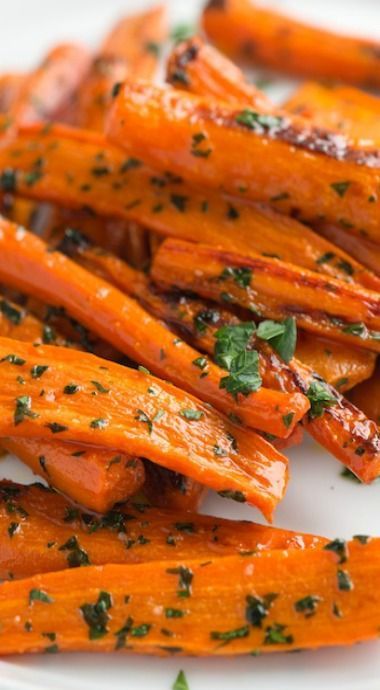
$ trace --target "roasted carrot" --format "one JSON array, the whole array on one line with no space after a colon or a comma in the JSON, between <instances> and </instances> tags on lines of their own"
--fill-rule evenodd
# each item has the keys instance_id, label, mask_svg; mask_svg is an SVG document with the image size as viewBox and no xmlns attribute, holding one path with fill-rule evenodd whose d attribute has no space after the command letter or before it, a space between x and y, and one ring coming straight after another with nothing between
<instances>
[{"instance_id":1,"label":"roasted carrot","mask_svg":"<svg viewBox=\"0 0 380 690\"><path fill-rule=\"evenodd\" d=\"M163 175L145 166L140 159L126 158L122 150L112 146L97 134L60 126L47 127L31 126L22 129L16 138L3 139L0 149L0 189L37 200L50 201L77 210L86 210L87 218L84 231L89 232L94 214L134 221L162 235L203 242L249 253L252 251L277 256L282 259L340 278L359 282L371 289L380 289L380 281L353 259L298 222L260 204L249 205L239 200L232 201L217 194L200 192L190 188L177 177L167 173ZM275 203L280 209L283 202L279 199ZM97 232L96 241L102 240ZM66 223L72 226L72 220Z\"/></svg>"},{"instance_id":2,"label":"roasted carrot","mask_svg":"<svg viewBox=\"0 0 380 690\"><path fill-rule=\"evenodd\" d=\"M254 109L240 108L161 86L156 86L142 82L125 84L113 102L108 122L108 137L132 155L138 155L159 169L165 169L204 189L220 190L250 200L265 202L275 206L281 197L281 210L287 213L297 212L302 219L312 221L323 216L327 221L335 223L344 218L363 234L375 239L380 237L379 191L380 177L380 155L377 150L360 149L350 146L348 139L329 131L315 128L304 120L293 115L271 114Z\"/></svg>"},{"instance_id":3,"label":"roasted carrot","mask_svg":"<svg viewBox=\"0 0 380 690\"><path fill-rule=\"evenodd\" d=\"M73 500L91 510L102 512L109 510L116 502L124 500L139 490L144 482L145 474L141 460L106 450L84 448L56 441L42 441L38 439L8 439L1 440L2 447L15 454L37 474L41 475L50 484ZM0 336L32 343L38 345L48 342L63 345L68 344L49 324L45 324L34 317L26 310L0 297ZM33 375L42 377L44 372L36 369ZM19 376L20 392L23 385L23 378Z\"/></svg>"},{"instance_id":4,"label":"roasted carrot","mask_svg":"<svg viewBox=\"0 0 380 690\"><path fill-rule=\"evenodd\" d=\"M267 317L277 319L294 315L301 328L344 342L380 352L380 294L308 271L272 258L260 257L253 258L199 244L195 245L183 241L171 239L163 243L154 257L152 276L157 283L167 288L174 287L192 291L221 303L235 304Z\"/></svg>"},{"instance_id":5,"label":"roasted carrot","mask_svg":"<svg viewBox=\"0 0 380 690\"><path fill-rule=\"evenodd\" d=\"M260 64L282 72L315 78L323 78L334 79L354 84L380 86L379 70L380 42L338 34L298 21L293 18L262 7L248 0L210 0L203 13L203 27L208 37L224 52L234 58L253 64Z\"/></svg>"},{"instance_id":6,"label":"roasted carrot","mask_svg":"<svg viewBox=\"0 0 380 690\"><path fill-rule=\"evenodd\" d=\"M212 326L214 332L227 323L238 323L239 319L223 308L218 309L214 303L209 303L193 297L158 291L147 275L133 269L116 256L97 247L91 246L85 238L74 231L68 230L61 245L63 250L74 256L77 261L87 269L103 278L123 291L139 300L148 311L158 318L175 327L178 333L184 335L197 349L213 351L214 341L209 342L209 327ZM362 381L369 378L373 373L376 357L375 353L365 350L311 335L305 332L300 332L297 342L296 356L331 385L343 392L352 388Z\"/></svg>"},{"instance_id":7,"label":"roasted carrot","mask_svg":"<svg viewBox=\"0 0 380 690\"><path fill-rule=\"evenodd\" d=\"M359 146L370 147L380 147L380 99L358 89L338 86L339 87L328 86L314 82L307 82L297 89L283 107L290 112L312 120L315 125L323 128L332 129L345 135L354 143Z\"/></svg>"},{"instance_id":8,"label":"roasted carrot","mask_svg":"<svg viewBox=\"0 0 380 690\"><path fill-rule=\"evenodd\" d=\"M45 58L40 66L26 77L22 84L18 98L13 103L8 116L18 122L31 122L40 120L53 119L59 112L72 98L90 66L90 56L87 50L79 44L68 43L56 46Z\"/></svg>"},{"instance_id":9,"label":"roasted carrot","mask_svg":"<svg viewBox=\"0 0 380 690\"><path fill-rule=\"evenodd\" d=\"M255 86L247 82L245 76L238 66L229 60L210 45L205 43L198 35L176 44L169 58L167 68L167 81L177 88L185 89L202 96L213 98L233 104L241 103L264 109L269 112L274 109L268 97Z\"/></svg>"},{"instance_id":10,"label":"roasted carrot","mask_svg":"<svg viewBox=\"0 0 380 690\"><path fill-rule=\"evenodd\" d=\"M117 503L133 495L142 488L145 480L144 467L141 460L127 455L99 448L93 448L57 441L9 437L1 440L1 445L9 452L15 455L32 469L34 473L40 475L52 486L79 504L91 510L101 513L107 512Z\"/></svg>"},{"instance_id":11,"label":"roasted carrot","mask_svg":"<svg viewBox=\"0 0 380 690\"><path fill-rule=\"evenodd\" d=\"M6 114L15 101L19 96L25 77L25 75L18 73L4 73L0 75L0 112Z\"/></svg>"},{"instance_id":12,"label":"roasted carrot","mask_svg":"<svg viewBox=\"0 0 380 690\"><path fill-rule=\"evenodd\" d=\"M340 225L333 225L326 223L320 222L316 224L316 228L319 233L329 241L346 252L351 256L355 256L361 264L375 273L377 282L380 275L380 244L370 241L351 232L350 224L342 221ZM369 281L365 286L379 291L379 287L374 283L371 285Z\"/></svg>"},{"instance_id":13,"label":"roasted carrot","mask_svg":"<svg viewBox=\"0 0 380 690\"><path fill-rule=\"evenodd\" d=\"M0 437L11 437L50 439L54 433L59 440L99 446L147 459L197 480L205 485L256 505L269 518L285 490L287 475L287 460L263 439L252 431L240 428L215 411L211 407L168 383L144 373L115 364L86 353L43 345L37 347L4 338L0 340L2 387L0 394ZM30 372L35 366L46 367L43 382L33 377ZM25 382L20 396L20 385L15 374L15 363L18 376L23 376ZM105 392L94 396L99 387Z\"/></svg>"},{"instance_id":14,"label":"roasted carrot","mask_svg":"<svg viewBox=\"0 0 380 690\"><path fill-rule=\"evenodd\" d=\"M29 652L102 651L122 650L145 654L233 655L347 644L378 638L379 589L374 585L380 576L380 540L361 537L348 543L339 542L339 553L334 553L336 541L327 549L273 550L246 557L236 556L196 560L187 559L131 565L110 565L69 570L39 575L26 579L0 584L0 653L4 655Z\"/></svg>"},{"instance_id":15,"label":"roasted carrot","mask_svg":"<svg viewBox=\"0 0 380 690\"><path fill-rule=\"evenodd\" d=\"M308 401L301 395L290 396L262 388L248 395L241 395L238 400L220 386L224 373L219 367L210 363L207 376L193 363L200 354L175 337L157 320L152 317L132 299L109 284L85 270L57 252L47 252L43 242L23 229L19 229L3 219L0 223L0 278L10 285L17 285L22 291L35 296L50 304L64 307L70 315L122 352L158 375L200 397L223 412L237 414L249 426L286 438L308 409ZM284 423L284 416L293 413L292 421L287 429Z\"/></svg>"},{"instance_id":16,"label":"roasted carrot","mask_svg":"<svg viewBox=\"0 0 380 690\"><path fill-rule=\"evenodd\" d=\"M2 481L0 485L0 579L27 577L36 574L87 565L104 565L108 563L133 563L190 558L204 558L234 554L243 556L269 549L306 549L320 548L328 542L324 538L261 525L245 521L236 521L200 515L193 512L157 509L140 502L130 502L119 505L102 517L86 514L80 511L62 497L40 485L25 486Z\"/></svg>"},{"instance_id":17,"label":"roasted carrot","mask_svg":"<svg viewBox=\"0 0 380 690\"><path fill-rule=\"evenodd\" d=\"M144 12L133 15L129 15L117 23L103 43L93 63L91 71L80 91L77 107L77 115L75 121L78 126L101 131L103 130L105 116L112 97L113 87L124 80L129 76L136 78L152 79L157 69L160 48L167 35L167 27L165 6L158 5Z\"/></svg>"},{"instance_id":18,"label":"roasted carrot","mask_svg":"<svg viewBox=\"0 0 380 690\"><path fill-rule=\"evenodd\" d=\"M379 426L380 424L380 365L378 364L373 376L356 387L351 391L349 396L354 405L365 412L370 418L376 421Z\"/></svg>"},{"instance_id":19,"label":"roasted carrot","mask_svg":"<svg viewBox=\"0 0 380 690\"><path fill-rule=\"evenodd\" d=\"M374 353L316 337L302 332L298 339L297 356L304 355L304 364L293 359L288 366L267 344L257 338L254 347L258 350L260 373L265 386L289 392L297 390L306 394L311 390L322 390L330 401L337 401L333 411L326 408L324 416L312 417L312 423L304 422L311 434L336 457L362 477L364 481L370 481L378 475L380 466L380 440L378 430L362 413L351 405L340 393L354 384L357 380L371 376L376 358ZM200 350L213 356L216 344L215 334L225 326L238 326L241 322L238 317L224 307L186 295L159 292L146 275L133 270L120 260L85 244L84 239L68 234L66 238L66 251L73 250L73 240L76 239L76 257L86 266L141 301L149 311L176 328L177 332ZM320 379L327 373L327 383L337 387L336 391L324 387L326 383ZM292 445L301 441L293 433L288 440ZM280 440L271 437L271 441L281 450ZM198 362L205 368L208 361L205 357Z\"/></svg>"}]
</instances>

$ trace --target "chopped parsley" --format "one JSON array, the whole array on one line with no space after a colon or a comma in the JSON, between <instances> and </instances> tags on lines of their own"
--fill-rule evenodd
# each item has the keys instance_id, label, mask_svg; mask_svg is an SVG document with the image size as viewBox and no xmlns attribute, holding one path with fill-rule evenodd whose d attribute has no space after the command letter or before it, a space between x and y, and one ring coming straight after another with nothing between
<instances>
[{"instance_id":1,"label":"chopped parsley","mask_svg":"<svg viewBox=\"0 0 380 690\"><path fill-rule=\"evenodd\" d=\"M57 550L62 551L67 551L67 561L70 568L75 568L90 565L90 561L87 552L82 549L79 544L78 540L76 536L72 536Z\"/></svg>"},{"instance_id":2,"label":"chopped parsley","mask_svg":"<svg viewBox=\"0 0 380 690\"><path fill-rule=\"evenodd\" d=\"M252 275L252 269L245 267L225 267L220 276L220 280L226 280L232 278L235 284L244 289L250 286Z\"/></svg>"},{"instance_id":3,"label":"chopped parsley","mask_svg":"<svg viewBox=\"0 0 380 690\"><path fill-rule=\"evenodd\" d=\"M31 406L32 402L30 396L25 396L27 395L16 398L16 405L14 415L14 423L16 426L23 422L26 417L33 419L37 418L39 415L31 410Z\"/></svg>"},{"instance_id":4,"label":"chopped parsley","mask_svg":"<svg viewBox=\"0 0 380 690\"><path fill-rule=\"evenodd\" d=\"M303 613L306 618L310 617L316 613L317 607L321 600L320 596L314 595L309 595L302 598L295 602L294 606L295 610L299 613Z\"/></svg>"},{"instance_id":5,"label":"chopped parsley","mask_svg":"<svg viewBox=\"0 0 380 690\"><path fill-rule=\"evenodd\" d=\"M259 133L266 133L274 132L280 129L284 126L285 122L284 118L268 114L261 114L252 110L246 109L236 116L236 122L241 125L247 128L255 131Z\"/></svg>"},{"instance_id":6,"label":"chopped parsley","mask_svg":"<svg viewBox=\"0 0 380 690\"><path fill-rule=\"evenodd\" d=\"M95 387L98 392L102 394L108 394L110 390L102 385L100 382L93 380L91 382Z\"/></svg>"},{"instance_id":7,"label":"chopped parsley","mask_svg":"<svg viewBox=\"0 0 380 690\"><path fill-rule=\"evenodd\" d=\"M103 637L109 632L107 627L109 619L108 611L112 606L112 601L111 596L108 592L102 591L99 594L97 602L94 604L84 603L80 608L84 619L89 628L89 639L92 640L99 639Z\"/></svg>"},{"instance_id":8,"label":"chopped parsley","mask_svg":"<svg viewBox=\"0 0 380 690\"><path fill-rule=\"evenodd\" d=\"M254 323L249 322L231 326L225 326L218 330L215 335L216 340L215 349L215 360L218 365L229 371L229 376L221 379L219 387L224 388L236 398L238 393L245 395L260 388L262 382L259 370L259 360L258 353L254 350L250 350L246 349L253 334L256 328Z\"/></svg>"},{"instance_id":9,"label":"chopped parsley","mask_svg":"<svg viewBox=\"0 0 380 690\"><path fill-rule=\"evenodd\" d=\"M7 362L13 365L18 366L23 366L26 362L27 361L18 356L14 354L8 354L1 359L0 362Z\"/></svg>"},{"instance_id":10,"label":"chopped parsley","mask_svg":"<svg viewBox=\"0 0 380 690\"><path fill-rule=\"evenodd\" d=\"M180 410L180 415L186 419L190 421L198 421L204 416L204 412L199 410L189 409L184 409Z\"/></svg>"},{"instance_id":11,"label":"chopped parsley","mask_svg":"<svg viewBox=\"0 0 380 690\"><path fill-rule=\"evenodd\" d=\"M338 538L326 544L323 548L326 550L334 552L339 558L339 565L347 561L348 554L348 550L346 541Z\"/></svg>"},{"instance_id":12,"label":"chopped parsley","mask_svg":"<svg viewBox=\"0 0 380 690\"><path fill-rule=\"evenodd\" d=\"M244 503L246 502L246 498L244 494L240 491L228 490L221 490L223 491L218 491L218 495L224 498L227 498L235 501L240 503Z\"/></svg>"},{"instance_id":13,"label":"chopped parsley","mask_svg":"<svg viewBox=\"0 0 380 690\"><path fill-rule=\"evenodd\" d=\"M0 311L4 316L9 321L15 325L19 325L22 321L24 315L22 311L14 306L4 299L0 299Z\"/></svg>"},{"instance_id":14,"label":"chopped parsley","mask_svg":"<svg viewBox=\"0 0 380 690\"><path fill-rule=\"evenodd\" d=\"M34 365L31 370L31 374L32 378L41 378L42 375L47 371L49 367L46 365Z\"/></svg>"},{"instance_id":15,"label":"chopped parsley","mask_svg":"<svg viewBox=\"0 0 380 690\"><path fill-rule=\"evenodd\" d=\"M338 569L337 573L338 589L341 591L350 591L353 589L353 585L349 575L346 571L339 569Z\"/></svg>"},{"instance_id":16,"label":"chopped parsley","mask_svg":"<svg viewBox=\"0 0 380 690\"><path fill-rule=\"evenodd\" d=\"M281 644L292 644L294 640L293 636L285 634L285 631L287 626L279 623L275 623L265 629L264 645Z\"/></svg>"},{"instance_id":17,"label":"chopped parsley","mask_svg":"<svg viewBox=\"0 0 380 690\"><path fill-rule=\"evenodd\" d=\"M93 420L90 422L90 428L95 429L103 429L107 427L109 423L110 422L106 419L102 418L98 418Z\"/></svg>"},{"instance_id":18,"label":"chopped parsley","mask_svg":"<svg viewBox=\"0 0 380 690\"><path fill-rule=\"evenodd\" d=\"M80 389L80 388L78 385L74 384L67 384L64 388L63 390L64 394L69 395L73 395L77 393Z\"/></svg>"},{"instance_id":19,"label":"chopped parsley","mask_svg":"<svg viewBox=\"0 0 380 690\"><path fill-rule=\"evenodd\" d=\"M219 632L221 631L210 631L210 639L215 640L221 641L223 646L236 639L245 638L249 636L249 628L247 624L243 626L232 630L225 631Z\"/></svg>"},{"instance_id":20,"label":"chopped parsley","mask_svg":"<svg viewBox=\"0 0 380 690\"><path fill-rule=\"evenodd\" d=\"M68 430L68 427L56 422L51 422L53 423L47 423L45 426L50 429L53 434L60 433L61 433Z\"/></svg>"},{"instance_id":21,"label":"chopped parsley","mask_svg":"<svg viewBox=\"0 0 380 690\"><path fill-rule=\"evenodd\" d=\"M44 603L49 603L49 604L53 602L53 598L49 597L47 593L42 590L35 588L34 588L30 590L29 595L29 604L31 604L36 601L38 601Z\"/></svg>"},{"instance_id":22,"label":"chopped parsley","mask_svg":"<svg viewBox=\"0 0 380 690\"><path fill-rule=\"evenodd\" d=\"M338 401L331 391L327 384L317 381L313 381L310 385L306 393L311 405L309 412L310 419L320 417L323 415L325 408L327 408L336 405Z\"/></svg>"},{"instance_id":23,"label":"chopped parsley","mask_svg":"<svg viewBox=\"0 0 380 690\"><path fill-rule=\"evenodd\" d=\"M339 197L343 198L351 184L351 182L349 181L337 181L339 182L335 182L330 185L331 187L336 193Z\"/></svg>"},{"instance_id":24,"label":"chopped parsley","mask_svg":"<svg viewBox=\"0 0 380 690\"><path fill-rule=\"evenodd\" d=\"M257 329L257 337L269 342L272 347L286 363L290 362L294 355L297 341L297 329L295 317L288 317L282 322L267 320L260 323Z\"/></svg>"},{"instance_id":25,"label":"chopped parsley","mask_svg":"<svg viewBox=\"0 0 380 690\"><path fill-rule=\"evenodd\" d=\"M278 595L275 593L269 593L262 597L247 595L246 600L246 607L245 616L248 623L254 627L261 628L263 620L268 616L271 607Z\"/></svg>"},{"instance_id":26,"label":"chopped parsley","mask_svg":"<svg viewBox=\"0 0 380 690\"><path fill-rule=\"evenodd\" d=\"M188 568L184 566L178 566L178 567L167 569L166 573L174 574L179 576L179 584L177 592L178 597L183 598L187 598L191 596L191 588L193 577L193 572Z\"/></svg>"},{"instance_id":27,"label":"chopped parsley","mask_svg":"<svg viewBox=\"0 0 380 690\"><path fill-rule=\"evenodd\" d=\"M190 690L189 687L185 674L183 670L180 670L175 681L174 682L172 688L172 690Z\"/></svg>"}]
</instances>

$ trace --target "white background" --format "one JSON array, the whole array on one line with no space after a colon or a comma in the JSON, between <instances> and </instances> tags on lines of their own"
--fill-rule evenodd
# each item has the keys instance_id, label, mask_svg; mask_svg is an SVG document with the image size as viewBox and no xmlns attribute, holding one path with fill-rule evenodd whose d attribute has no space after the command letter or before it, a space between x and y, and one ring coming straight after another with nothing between
<instances>
[{"instance_id":1,"label":"white background","mask_svg":"<svg viewBox=\"0 0 380 690\"><path fill-rule=\"evenodd\" d=\"M0 690L159 690L169 690L180 668L185 670L191 690L231 690L235 688L242 690L318 690L380 690L380 648L377 642L346 649L333 649L297 654L281 654L259 658L213 659L158 659L116 655L106 657L81 655L27 657L0 662ZM380 535L380 485L359 486L340 476L341 466L309 440L302 447L291 451L291 480L286 497L277 512L275 525L332 536L348 537L356 533ZM122 14L142 9L152 3L138 0L1 0L0 49L0 69L28 69L56 40L79 39L95 46L112 23ZM380 39L380 0L303 0L279 0L270 4L285 7L295 14L340 31L347 30ZM211 496L204 509L210 513L261 520L257 511ZM173 0L168 2L173 23L193 20L201 3L196 0ZM12 458L0 463L0 476L28 482L33 476Z\"/></svg>"}]
</instances>

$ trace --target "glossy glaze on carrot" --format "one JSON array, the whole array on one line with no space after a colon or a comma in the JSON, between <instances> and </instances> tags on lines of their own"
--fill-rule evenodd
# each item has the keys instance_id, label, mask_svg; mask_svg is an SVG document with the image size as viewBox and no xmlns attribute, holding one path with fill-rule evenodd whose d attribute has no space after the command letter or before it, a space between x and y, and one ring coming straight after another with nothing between
<instances>
[{"instance_id":1,"label":"glossy glaze on carrot","mask_svg":"<svg viewBox=\"0 0 380 690\"><path fill-rule=\"evenodd\" d=\"M348 644L378 638L380 594L375 584L380 576L380 548L378 538L343 543L344 551L339 555L328 549L274 550L247 557L235 556L194 560L188 558L132 565L111 565L73 569L0 584L0 654L5 655L29 652L99 651L121 651L163 656L174 655L230 655L275 652L304 648Z\"/></svg>"}]
</instances>

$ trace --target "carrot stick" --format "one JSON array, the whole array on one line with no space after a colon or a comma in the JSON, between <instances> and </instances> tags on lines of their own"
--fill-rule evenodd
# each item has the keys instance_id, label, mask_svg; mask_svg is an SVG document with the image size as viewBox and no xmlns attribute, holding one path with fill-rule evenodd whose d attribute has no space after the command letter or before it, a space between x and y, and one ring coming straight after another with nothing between
<instances>
[{"instance_id":1,"label":"carrot stick","mask_svg":"<svg viewBox=\"0 0 380 690\"><path fill-rule=\"evenodd\" d=\"M203 242L249 253L256 252L277 256L282 259L343 279L354 280L372 289L379 289L380 281L353 259L298 222L260 204L251 205L216 194L196 191L172 175L158 173L144 165L140 158L126 158L122 150L110 145L99 135L62 126L44 127L30 126L22 128L15 138L4 138L0 147L0 189L37 200L50 201L77 210L85 210L90 219L96 214L133 221L162 235ZM280 209L283 202L279 199L275 203ZM37 165L36 160L41 160L44 165ZM327 256L332 257L328 262L323 258Z\"/></svg>"},{"instance_id":2,"label":"carrot stick","mask_svg":"<svg viewBox=\"0 0 380 690\"><path fill-rule=\"evenodd\" d=\"M78 44L67 43L58 45L48 54L39 67L26 77L22 85L19 96L14 102L8 114L14 121L27 123L42 120L53 119L59 112L70 101L89 68L90 64L90 55L84 47Z\"/></svg>"},{"instance_id":3,"label":"carrot stick","mask_svg":"<svg viewBox=\"0 0 380 690\"><path fill-rule=\"evenodd\" d=\"M79 126L101 131L103 130L106 113L112 98L112 89L118 83L122 82L129 76L136 78L152 79L157 69L160 48L167 35L167 28L165 7L160 4L146 11L133 15L129 15L117 23L103 43L97 56L93 63L91 71L80 91L76 112L75 123Z\"/></svg>"},{"instance_id":4,"label":"carrot stick","mask_svg":"<svg viewBox=\"0 0 380 690\"><path fill-rule=\"evenodd\" d=\"M104 565L108 563L135 563L190 558L203 558L230 555L247 555L269 549L309 549L320 548L328 541L324 538L261 525L245 521L237 521L200 515L190 512L152 508L145 504L131 502L120 505L102 517L82 513L56 493L47 490L41 485L25 486L2 481L0 485L0 575L1 579L18 578L85 565Z\"/></svg>"},{"instance_id":5,"label":"carrot stick","mask_svg":"<svg viewBox=\"0 0 380 690\"><path fill-rule=\"evenodd\" d=\"M156 317L165 321L188 339L190 337L191 344L198 349L213 352L214 344L212 337L210 342L209 336L210 326L213 332L227 323L239 323L238 319L224 309L196 298L160 292L145 273L132 269L128 264L109 252L90 245L84 237L68 230L60 247L88 270L106 280L124 292L138 299L145 308ZM348 390L372 375L376 358L376 354L366 350L325 339L316 337L305 332L298 333L296 356L331 385L338 388L341 393ZM208 319L201 316L207 312L211 314Z\"/></svg>"},{"instance_id":6,"label":"carrot stick","mask_svg":"<svg viewBox=\"0 0 380 690\"><path fill-rule=\"evenodd\" d=\"M380 425L380 368L378 364L373 376L356 387L351 391L349 396L354 405L365 412L365 413L379 425Z\"/></svg>"},{"instance_id":7,"label":"carrot stick","mask_svg":"<svg viewBox=\"0 0 380 690\"><path fill-rule=\"evenodd\" d=\"M200 483L186 476L166 469L148 461L144 461L146 479L142 491L144 496L152 506L160 508L166 508L182 512L187 511L198 512L199 509L207 494L207 488Z\"/></svg>"},{"instance_id":8,"label":"carrot stick","mask_svg":"<svg viewBox=\"0 0 380 690\"><path fill-rule=\"evenodd\" d=\"M322 277L317 274L277 260L263 257L252 258L199 244L195 245L170 238L163 243L156 254L153 262L152 277L159 285L194 291L202 296L223 303L235 304L270 318L279 319L294 314L300 327L334 339L380 352L380 294L357 286L352 286L334 279Z\"/></svg>"},{"instance_id":9,"label":"carrot stick","mask_svg":"<svg viewBox=\"0 0 380 690\"><path fill-rule=\"evenodd\" d=\"M188 90L201 96L213 98L230 103L245 103L260 109L266 109L269 113L274 108L267 96L252 84L247 82L243 73L239 68L210 45L206 43L197 35L176 45L173 49L168 61L167 70L167 81L175 87Z\"/></svg>"},{"instance_id":10,"label":"carrot stick","mask_svg":"<svg viewBox=\"0 0 380 690\"><path fill-rule=\"evenodd\" d=\"M369 376L373 370L375 359L374 353L347 346L303 333L299 335L296 356L303 355L305 364L293 359L288 366L270 347L258 338L253 345L259 352L260 373L265 386L289 392L297 390L307 394L312 385L320 386L321 376L328 374L327 382L339 390L326 389L338 405L334 409L326 408L323 417L314 418L310 424L305 418L304 423L314 438L365 481L372 481L380 472L380 438L376 426L341 396L341 391L355 383L356 378ZM182 335L199 349L213 356L216 344L215 335L223 326L236 326L241 322L237 316L212 302L205 302L193 297L159 292L144 274L135 271L117 258L83 244L76 244L77 259L89 268L141 301L149 311L176 328L177 332ZM277 448L281 450L278 440L271 437ZM73 248L73 243L66 242L66 249ZM300 439L292 437L288 440L297 443ZM203 358L202 365L207 365L207 359ZM334 366L329 362L334 358Z\"/></svg>"},{"instance_id":11,"label":"carrot stick","mask_svg":"<svg viewBox=\"0 0 380 690\"><path fill-rule=\"evenodd\" d=\"M269 518L275 504L282 496L286 485L287 460L263 439L253 432L236 426L204 403L163 381L88 354L68 349L42 345L38 347L7 339L0 339L0 354L2 379L0 437L9 437L52 439L52 434L59 440L99 446L147 458L163 466L191 477L210 487L242 500L253 501ZM43 384L29 373L35 366L46 367ZM20 385L15 376L15 368L25 381L20 397ZM99 387L108 392L93 396Z\"/></svg>"},{"instance_id":12,"label":"carrot stick","mask_svg":"<svg viewBox=\"0 0 380 690\"><path fill-rule=\"evenodd\" d=\"M347 87L330 87L314 82L308 82L299 87L283 107L289 112L312 120L316 126L334 130L347 136L355 145L369 147L379 147L380 143L380 99L358 89Z\"/></svg>"},{"instance_id":13,"label":"carrot stick","mask_svg":"<svg viewBox=\"0 0 380 690\"><path fill-rule=\"evenodd\" d=\"M379 589L370 583L376 583L380 575L380 540L364 538L347 543L348 557L343 552L339 555L328 549L268 551L248 557L234 556L204 560L187 559L131 565L110 565L77 569L39 575L27 579L3 583L0 587L0 651L2 655L50 651L111 651L116 649L144 654L232 655L351 644L355 642L378 638Z\"/></svg>"},{"instance_id":14,"label":"carrot stick","mask_svg":"<svg viewBox=\"0 0 380 690\"><path fill-rule=\"evenodd\" d=\"M141 488L144 481L144 470L141 460L101 449L90 449L55 441L42 441L38 439L8 439L1 440L2 447L17 456L37 474L43 476L46 481L73 500L95 511L104 512L110 509L116 502L124 500ZM0 336L32 343L37 346L47 342L53 342L57 345L67 345L66 341L55 332L52 327L41 322L25 310L3 298L0 298ZM44 371L35 370L34 375L43 377ZM24 384L21 375L19 378L20 390ZM118 463L114 462L116 456Z\"/></svg>"},{"instance_id":15,"label":"carrot stick","mask_svg":"<svg viewBox=\"0 0 380 690\"><path fill-rule=\"evenodd\" d=\"M342 221L341 226L320 222L316 224L316 230L331 243L333 243L351 256L355 256L362 264L375 273L375 281L379 281L380 271L380 244L368 240L353 233L348 223ZM379 291L379 288L374 281L371 286L371 280L365 285L364 281L360 281L365 286Z\"/></svg>"},{"instance_id":16,"label":"carrot stick","mask_svg":"<svg viewBox=\"0 0 380 690\"><path fill-rule=\"evenodd\" d=\"M50 304L64 307L69 314L122 352L162 377L198 396L225 413L235 413L250 426L286 438L308 409L308 400L297 394L290 396L262 388L246 396L240 396L237 400L224 389L220 390L220 384L225 372L211 363L206 378L194 363L200 353L180 341L133 300L106 282L92 275L59 253L46 253L46 245L34 236L4 220L0 221L0 277L7 283ZM292 423L287 428L284 422L284 415L293 413Z\"/></svg>"},{"instance_id":17,"label":"carrot stick","mask_svg":"<svg viewBox=\"0 0 380 690\"><path fill-rule=\"evenodd\" d=\"M139 155L159 169L167 169L204 189L221 190L249 200L260 201L275 205L279 195L282 200L281 210L290 214L296 209L300 217L312 222L322 215L327 221L335 223L344 218L364 234L374 238L380 238L380 225L378 189L380 181L380 153L376 150L350 148L349 141L328 131L314 128L303 120L292 115L270 114L256 110L239 108L161 86L155 86L143 83L127 83L114 100L107 126L108 135L113 142L123 146L130 155Z\"/></svg>"},{"instance_id":18,"label":"carrot stick","mask_svg":"<svg viewBox=\"0 0 380 690\"><path fill-rule=\"evenodd\" d=\"M233 58L243 60L251 64L261 64L279 71L314 78L318 77L339 80L354 84L380 86L379 69L380 42L334 33L296 20L291 17L264 8L247 0L225 0L218 2L211 0L207 5L203 14L203 27L208 37L224 52Z\"/></svg>"}]
</instances>

